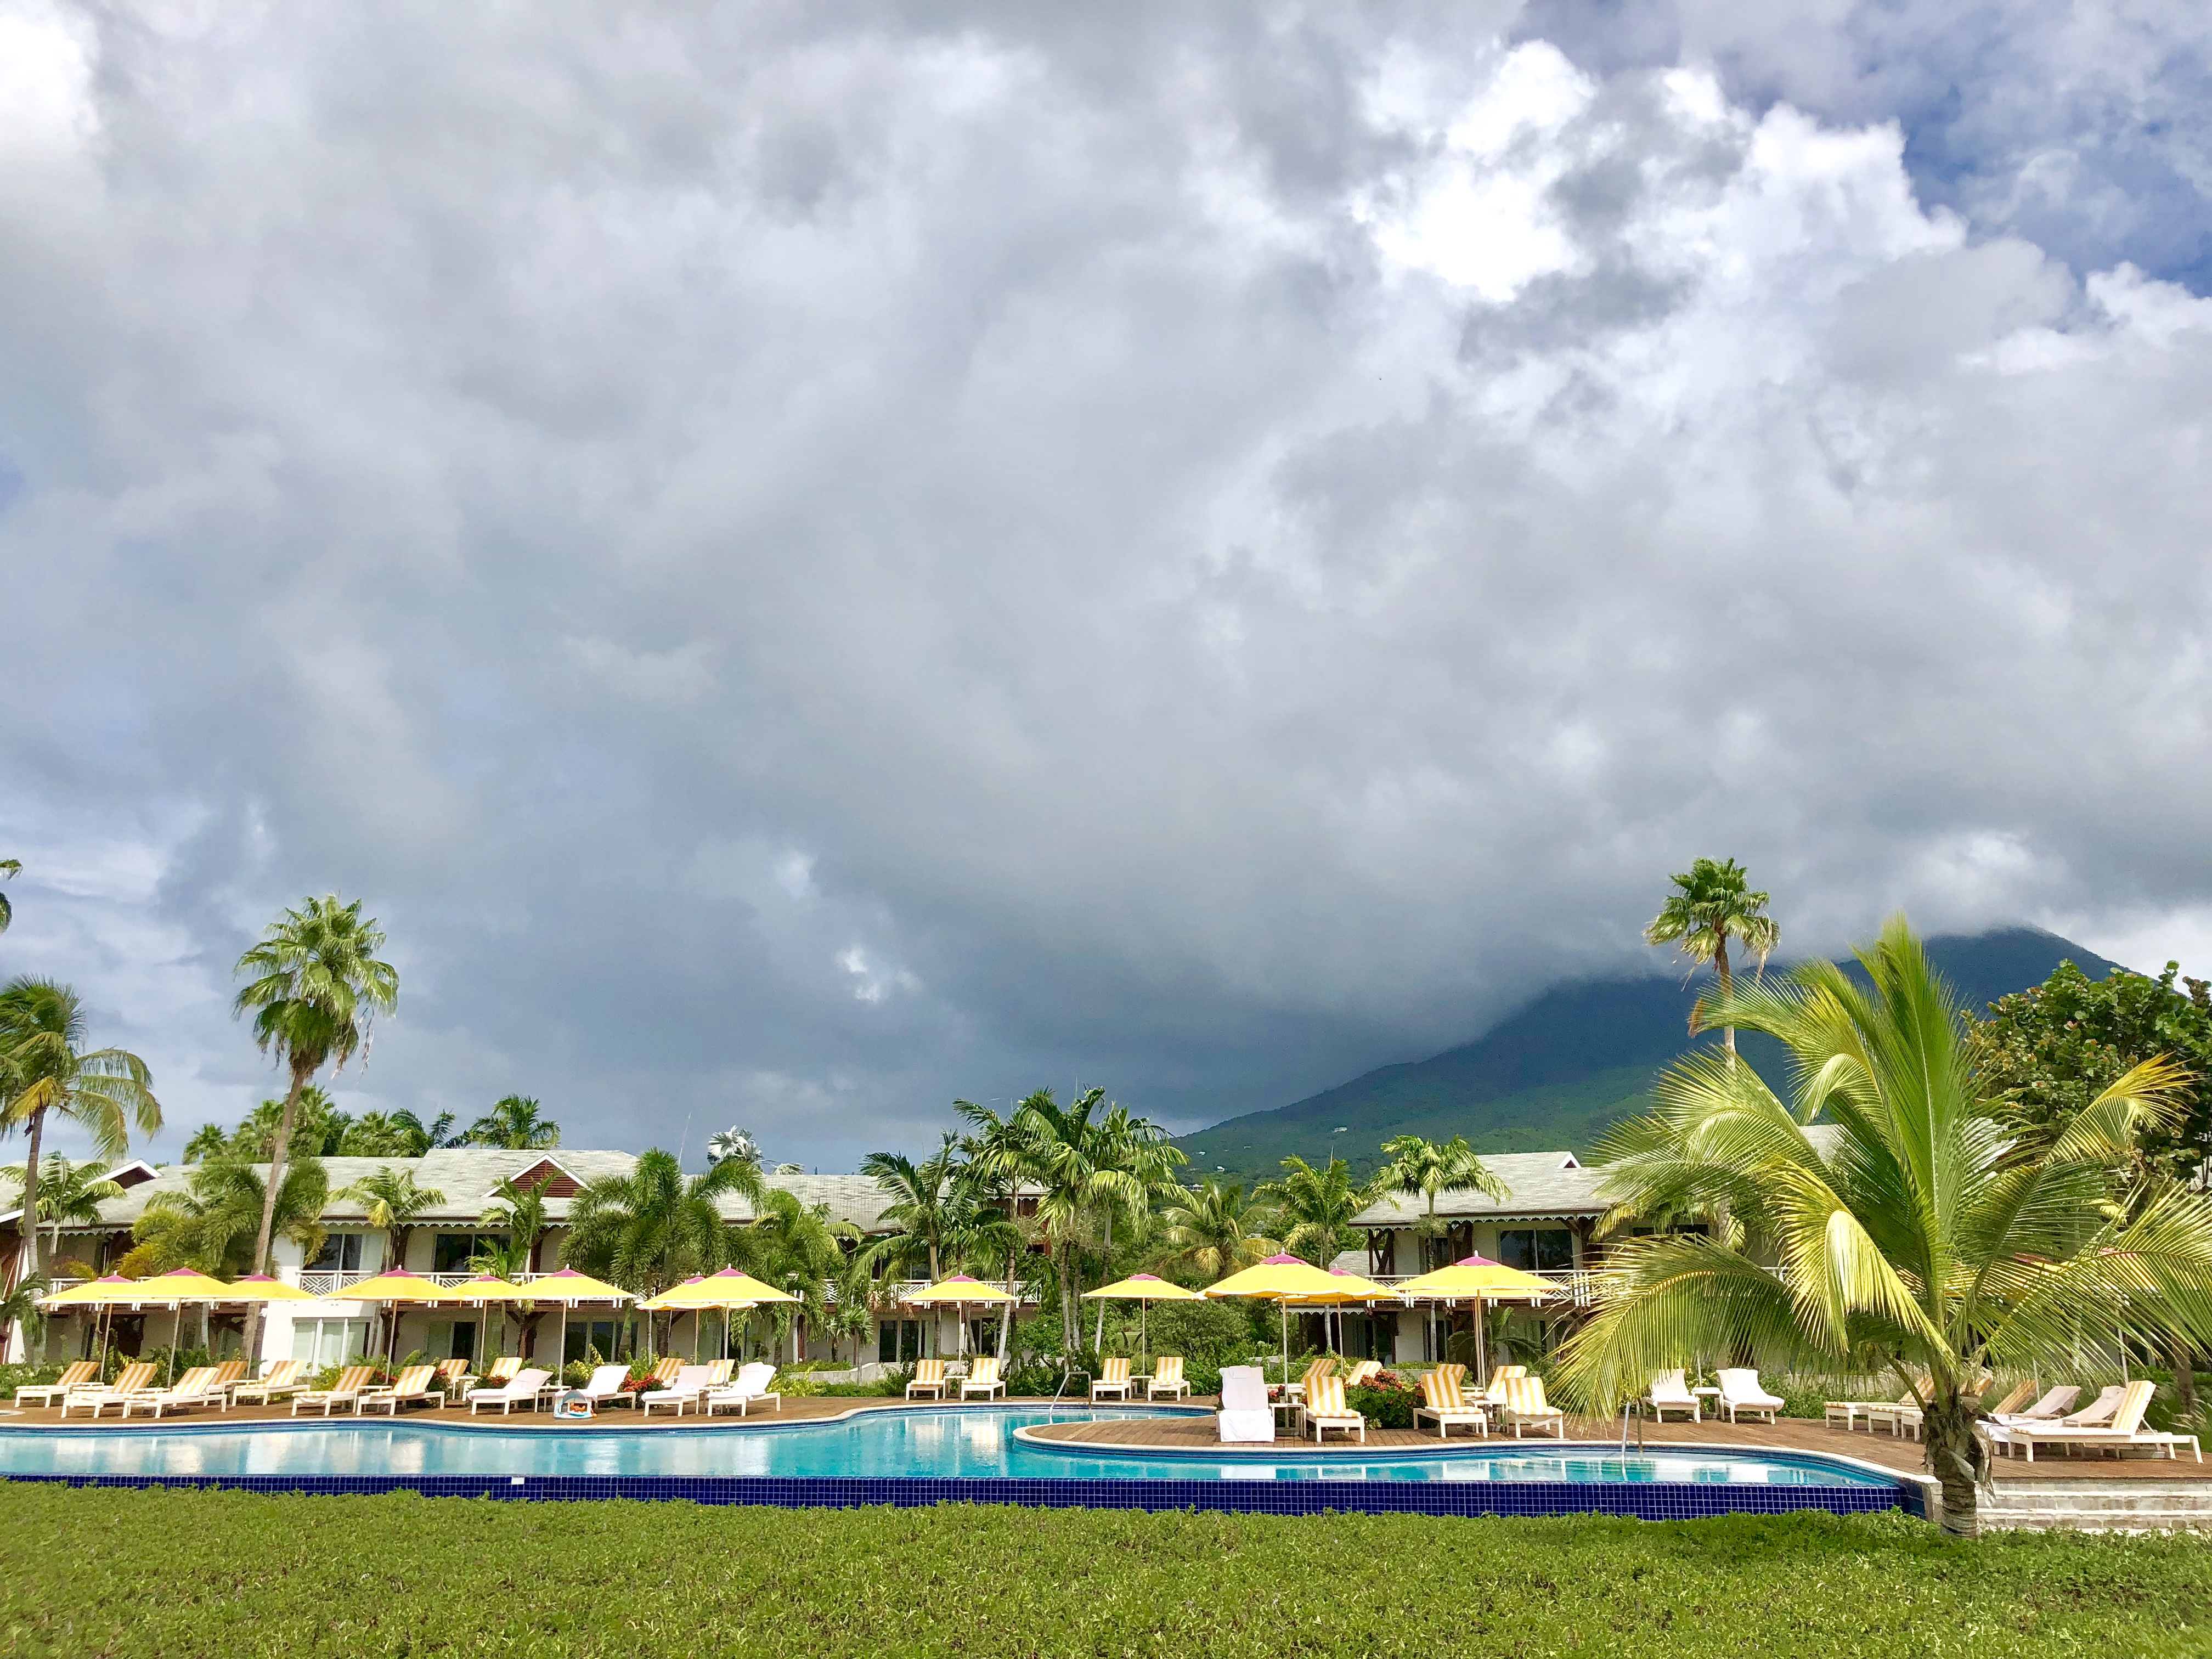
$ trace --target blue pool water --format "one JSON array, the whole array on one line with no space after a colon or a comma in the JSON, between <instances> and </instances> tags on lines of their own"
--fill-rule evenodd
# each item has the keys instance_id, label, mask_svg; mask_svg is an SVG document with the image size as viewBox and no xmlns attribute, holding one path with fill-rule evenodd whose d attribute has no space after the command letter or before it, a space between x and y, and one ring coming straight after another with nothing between
<instances>
[{"instance_id":1,"label":"blue pool water","mask_svg":"<svg viewBox=\"0 0 2212 1659\"><path fill-rule=\"evenodd\" d=\"M1030 1425L1145 1415L1109 1410L1017 1408L862 1413L848 1420L756 1431L586 1425L514 1431L388 1422L115 1430L0 1430L0 1475L315 1476L560 1475L580 1476L1407 1481L1893 1486L1896 1479L1824 1459L1675 1450L1630 1454L1532 1442L1454 1443L1447 1451L1316 1460L1247 1455L1104 1455L1041 1449L1017 1441L1014 1430Z\"/></svg>"}]
</instances>

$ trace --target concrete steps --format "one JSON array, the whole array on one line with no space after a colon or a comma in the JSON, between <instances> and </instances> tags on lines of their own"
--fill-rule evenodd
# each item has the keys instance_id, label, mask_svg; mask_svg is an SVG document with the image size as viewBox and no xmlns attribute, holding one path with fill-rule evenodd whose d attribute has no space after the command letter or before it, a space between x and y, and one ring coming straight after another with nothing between
<instances>
[{"instance_id":1,"label":"concrete steps","mask_svg":"<svg viewBox=\"0 0 2212 1659\"><path fill-rule=\"evenodd\" d=\"M1979 1502L1980 1523L1986 1528L2073 1528L2100 1531L2212 1530L2212 1478L2197 1480L2103 1481L2081 1479L2043 1481L2016 1478L1999 1480L1993 1495L1985 1489Z\"/></svg>"}]
</instances>

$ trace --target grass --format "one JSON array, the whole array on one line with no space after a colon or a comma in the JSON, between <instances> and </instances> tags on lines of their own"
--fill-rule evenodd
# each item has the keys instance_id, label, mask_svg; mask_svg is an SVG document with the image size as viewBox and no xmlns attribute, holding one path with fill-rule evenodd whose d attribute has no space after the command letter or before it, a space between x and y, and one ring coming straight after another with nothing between
<instances>
[{"instance_id":1,"label":"grass","mask_svg":"<svg viewBox=\"0 0 2212 1659\"><path fill-rule=\"evenodd\" d=\"M1090 1656L1819 1656L2157 1658L2212 1654L2212 1546L2201 1540L2009 1534L1961 1547L1901 1516L1740 1517L1665 1525L1592 1518L1522 1521L1354 1516L1302 1518L957 1507L799 1511L623 1503L568 1504L0 1486L0 1654L348 1656L696 1654Z\"/></svg>"}]
</instances>

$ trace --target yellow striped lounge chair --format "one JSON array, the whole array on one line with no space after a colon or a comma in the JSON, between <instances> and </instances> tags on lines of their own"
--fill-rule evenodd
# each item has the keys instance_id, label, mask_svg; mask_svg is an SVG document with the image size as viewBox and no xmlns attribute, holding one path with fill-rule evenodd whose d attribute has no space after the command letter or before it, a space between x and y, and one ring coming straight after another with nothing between
<instances>
[{"instance_id":1,"label":"yellow striped lounge chair","mask_svg":"<svg viewBox=\"0 0 2212 1659\"><path fill-rule=\"evenodd\" d=\"M354 1404L362 1394L373 1386L376 1368L370 1365L357 1365L346 1368L331 1389L304 1390L295 1395L292 1402L291 1415L296 1418L303 1406L319 1407L326 1418L335 1406Z\"/></svg>"},{"instance_id":2,"label":"yellow striped lounge chair","mask_svg":"<svg viewBox=\"0 0 2212 1659\"><path fill-rule=\"evenodd\" d=\"M1369 1358L1357 1361L1344 1380L1347 1389L1368 1384L1381 1373L1382 1367L1378 1360Z\"/></svg>"},{"instance_id":3,"label":"yellow striped lounge chair","mask_svg":"<svg viewBox=\"0 0 2212 1659\"><path fill-rule=\"evenodd\" d=\"M1184 1358L1180 1356L1160 1356L1156 1361L1154 1372L1146 1379L1147 1400L1169 1394L1179 1399L1188 1395L1192 1387L1184 1376Z\"/></svg>"},{"instance_id":4,"label":"yellow striped lounge chair","mask_svg":"<svg viewBox=\"0 0 2212 1659\"><path fill-rule=\"evenodd\" d=\"M914 1376L906 1386L906 1397L911 1401L920 1392L942 1401L947 1389L946 1362L941 1358L923 1358L916 1361Z\"/></svg>"},{"instance_id":5,"label":"yellow striped lounge chair","mask_svg":"<svg viewBox=\"0 0 2212 1659\"><path fill-rule=\"evenodd\" d=\"M511 1382L522 1370L525 1362L520 1355L503 1357L495 1359L484 1375L485 1382L506 1383Z\"/></svg>"},{"instance_id":6,"label":"yellow striped lounge chair","mask_svg":"<svg viewBox=\"0 0 2212 1659\"><path fill-rule=\"evenodd\" d=\"M1489 1425L1488 1414L1480 1406L1466 1401L1457 1377L1448 1374L1447 1368L1440 1367L1422 1375L1419 1380L1424 1403L1414 1410L1415 1428L1425 1419L1436 1422L1440 1438L1447 1438L1451 1425L1466 1425L1486 1438Z\"/></svg>"},{"instance_id":7,"label":"yellow striped lounge chair","mask_svg":"<svg viewBox=\"0 0 2212 1659\"><path fill-rule=\"evenodd\" d=\"M1522 1438L1524 1427L1549 1428L1559 1439L1565 1439L1565 1420L1564 1413L1547 1401L1542 1378L1525 1376L1506 1379L1504 1384L1505 1400L1501 1413L1501 1423L1512 1427L1516 1438Z\"/></svg>"},{"instance_id":8,"label":"yellow striped lounge chair","mask_svg":"<svg viewBox=\"0 0 2212 1659\"><path fill-rule=\"evenodd\" d=\"M1113 1356L1103 1359L1102 1374L1091 1382L1090 1398L1094 1403L1104 1394L1111 1394L1125 1401L1128 1396L1132 1383L1130 1359L1124 1356Z\"/></svg>"},{"instance_id":9,"label":"yellow striped lounge chair","mask_svg":"<svg viewBox=\"0 0 2212 1659\"><path fill-rule=\"evenodd\" d=\"M1299 1379L1288 1384L1285 1392L1292 1399L1302 1399L1306 1397L1314 1381L1331 1376L1334 1374L1338 1362L1335 1357L1324 1355L1312 1360Z\"/></svg>"},{"instance_id":10,"label":"yellow striped lounge chair","mask_svg":"<svg viewBox=\"0 0 2212 1659\"><path fill-rule=\"evenodd\" d=\"M1304 1425L1311 1428L1317 1443L1321 1443L1324 1431L1333 1429L1356 1434L1364 1444L1366 1425L1364 1416L1350 1409L1346 1402L1344 1379L1326 1376L1311 1381L1304 1410Z\"/></svg>"},{"instance_id":11,"label":"yellow striped lounge chair","mask_svg":"<svg viewBox=\"0 0 2212 1659\"><path fill-rule=\"evenodd\" d=\"M1006 1385L1001 1376L1001 1362L997 1356L983 1356L973 1362L969 1375L961 1382L961 1397L964 1400L972 1395L980 1393L987 1399L1006 1393Z\"/></svg>"},{"instance_id":12,"label":"yellow striped lounge chair","mask_svg":"<svg viewBox=\"0 0 2212 1659\"><path fill-rule=\"evenodd\" d=\"M258 1380L240 1382L232 1391L234 1401L241 1403L250 1401L264 1405L271 1403L280 1395L296 1394L307 1388L304 1361L287 1359L270 1363Z\"/></svg>"},{"instance_id":13,"label":"yellow striped lounge chair","mask_svg":"<svg viewBox=\"0 0 2212 1659\"><path fill-rule=\"evenodd\" d=\"M94 1360L82 1360L67 1365L58 1378L52 1383L23 1386L15 1390L15 1401L19 1407L33 1405L51 1406L65 1397L71 1390L82 1389L95 1382L100 1369L99 1363Z\"/></svg>"},{"instance_id":14,"label":"yellow striped lounge chair","mask_svg":"<svg viewBox=\"0 0 2212 1659\"><path fill-rule=\"evenodd\" d=\"M434 1365L417 1365L403 1370L389 1388L364 1390L355 1401L356 1415L362 1415L373 1409L386 1410L395 1417L402 1403L443 1404L446 1397L439 1383L436 1369Z\"/></svg>"},{"instance_id":15,"label":"yellow striped lounge chair","mask_svg":"<svg viewBox=\"0 0 2212 1659\"><path fill-rule=\"evenodd\" d=\"M1526 1377L1528 1374L1526 1365L1499 1365L1495 1368L1484 1396L1485 1404L1500 1407L1505 1401L1507 1383L1513 1380Z\"/></svg>"},{"instance_id":16,"label":"yellow striped lounge chair","mask_svg":"<svg viewBox=\"0 0 2212 1659\"><path fill-rule=\"evenodd\" d=\"M205 1366L189 1368L171 1386L139 1390L125 1397L122 1414L127 1419L134 1410L149 1411L157 1420L165 1412L222 1404L223 1397L215 1381L218 1366Z\"/></svg>"},{"instance_id":17,"label":"yellow striped lounge chair","mask_svg":"<svg viewBox=\"0 0 2212 1659\"><path fill-rule=\"evenodd\" d=\"M70 1390L62 1399L62 1416L65 1419L72 1410L85 1408L97 1419L107 1407L114 1406L121 1415L131 1395L153 1386L157 1367L150 1362L137 1362L123 1367L112 1386L102 1387L97 1382Z\"/></svg>"}]
</instances>

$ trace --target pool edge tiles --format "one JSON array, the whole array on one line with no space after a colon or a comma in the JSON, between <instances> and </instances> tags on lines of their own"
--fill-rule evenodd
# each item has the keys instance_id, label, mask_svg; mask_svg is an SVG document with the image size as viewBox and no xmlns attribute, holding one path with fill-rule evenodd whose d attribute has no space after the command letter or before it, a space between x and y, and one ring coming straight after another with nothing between
<instances>
[{"instance_id":1,"label":"pool edge tiles","mask_svg":"<svg viewBox=\"0 0 2212 1659\"><path fill-rule=\"evenodd\" d=\"M1823 1486L1651 1483L1641 1485L1243 1480L600 1476L545 1475L337 1476L222 1474L166 1475L26 1474L0 1479L82 1486L157 1489L214 1488L258 1492L362 1496L407 1492L423 1496L532 1501L662 1500L784 1508L924 1507L946 1504L1304 1515L1332 1513L1409 1513L1458 1517L1589 1514L1660 1521L1815 1510L1851 1515L1899 1508L1925 1519L1924 1497L1917 1483Z\"/></svg>"}]
</instances>

